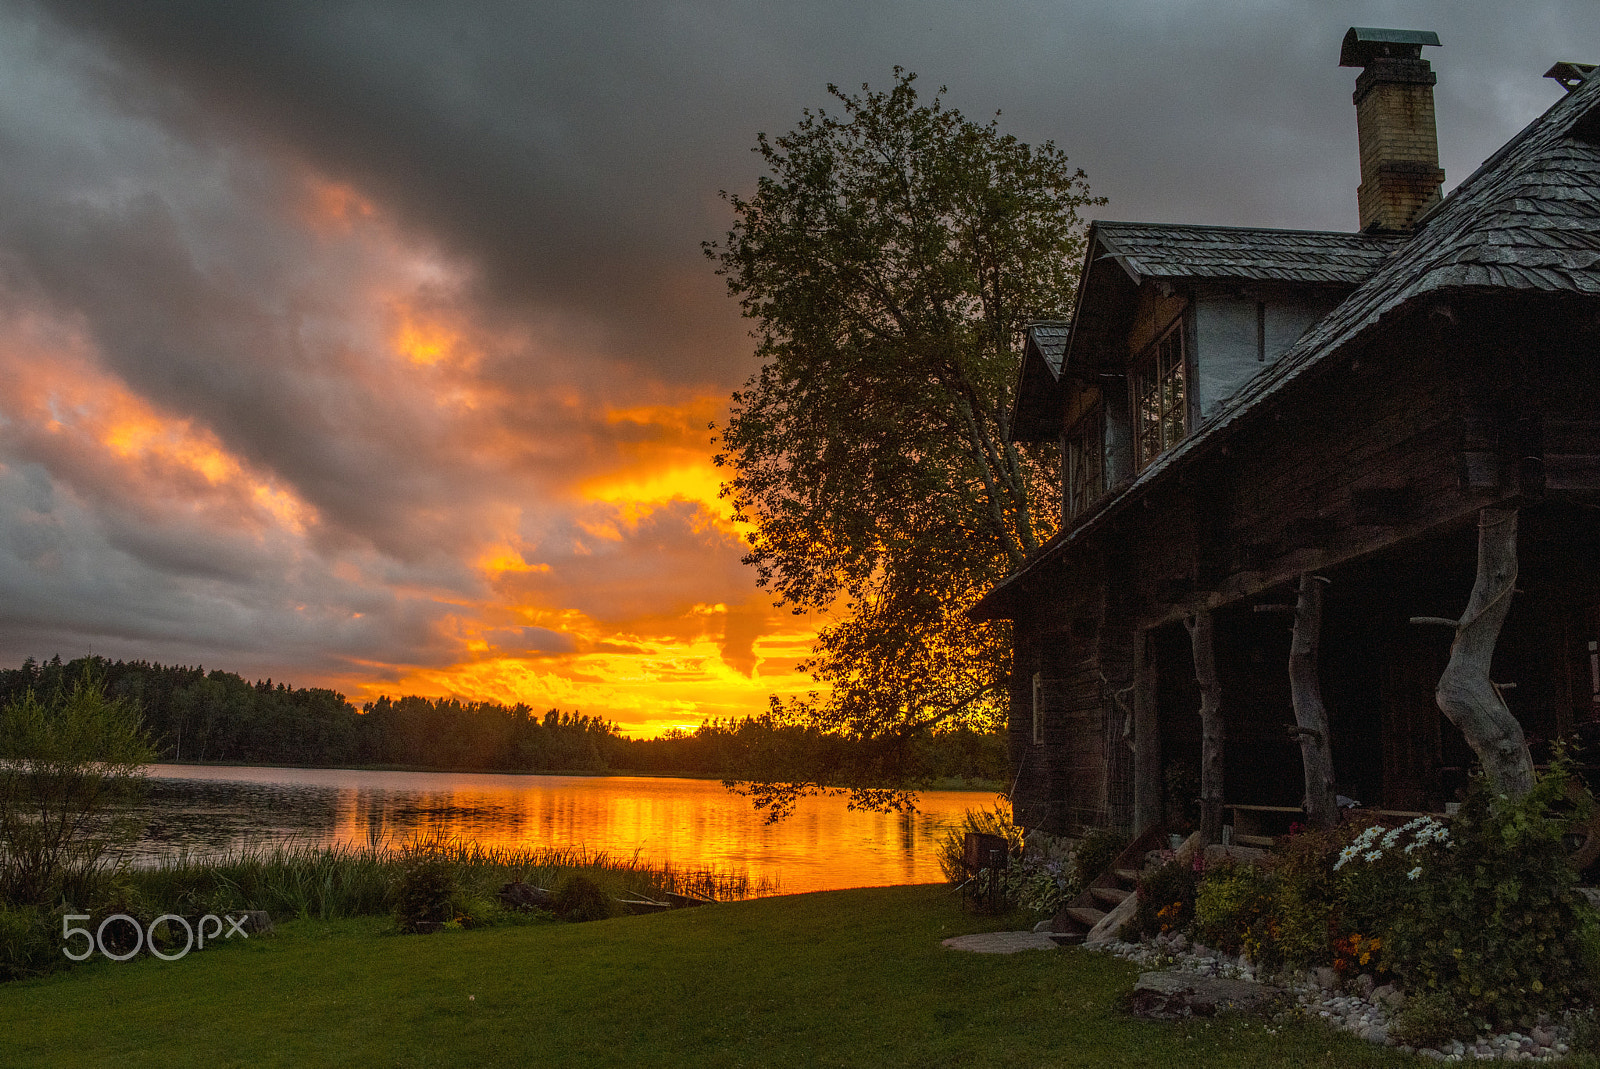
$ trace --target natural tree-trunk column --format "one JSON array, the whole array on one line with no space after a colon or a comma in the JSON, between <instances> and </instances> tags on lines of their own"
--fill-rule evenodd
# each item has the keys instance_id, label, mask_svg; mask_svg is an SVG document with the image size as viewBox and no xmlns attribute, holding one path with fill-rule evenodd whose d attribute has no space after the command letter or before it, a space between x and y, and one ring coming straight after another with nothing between
<instances>
[{"instance_id":1,"label":"natural tree-trunk column","mask_svg":"<svg viewBox=\"0 0 1600 1069\"><path fill-rule=\"evenodd\" d=\"M1313 827L1330 828L1337 822L1331 743L1326 712L1321 696L1318 663L1324 580L1304 573L1300 578L1289 664L1292 699L1297 725L1296 733L1302 753L1306 791L1305 810Z\"/></svg>"},{"instance_id":2,"label":"natural tree-trunk column","mask_svg":"<svg viewBox=\"0 0 1600 1069\"><path fill-rule=\"evenodd\" d=\"M1133 678L1134 756L1134 835L1138 835L1162 821L1161 755L1157 704L1155 666L1150 657L1148 635L1140 631L1135 638Z\"/></svg>"},{"instance_id":3,"label":"natural tree-trunk column","mask_svg":"<svg viewBox=\"0 0 1600 1069\"><path fill-rule=\"evenodd\" d=\"M1533 787L1534 771L1521 726L1510 712L1489 675L1496 640L1509 608L1518 572L1516 539L1518 514L1516 508L1492 507L1480 511L1477 574L1468 605L1457 624L1448 664L1436 689L1436 704L1461 731L1478 756L1495 790L1519 798Z\"/></svg>"},{"instance_id":4,"label":"natural tree-trunk column","mask_svg":"<svg viewBox=\"0 0 1600 1069\"><path fill-rule=\"evenodd\" d=\"M1213 624L1210 612L1202 611L1184 622L1190 634L1195 673L1201 696L1202 753L1201 758L1201 842L1206 845L1220 840L1223 797L1224 749L1225 733L1221 705L1221 688L1216 675L1214 656Z\"/></svg>"}]
</instances>

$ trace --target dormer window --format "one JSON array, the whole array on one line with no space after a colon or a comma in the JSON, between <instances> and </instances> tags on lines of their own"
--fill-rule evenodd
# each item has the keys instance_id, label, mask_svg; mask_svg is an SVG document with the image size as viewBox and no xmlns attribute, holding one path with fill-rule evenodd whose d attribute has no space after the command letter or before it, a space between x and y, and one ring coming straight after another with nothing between
<instances>
[{"instance_id":1,"label":"dormer window","mask_svg":"<svg viewBox=\"0 0 1600 1069\"><path fill-rule=\"evenodd\" d=\"M1096 404L1089 412L1077 421L1065 437L1065 492L1063 500L1066 521L1084 513L1103 493L1106 488L1104 456L1105 418L1103 406Z\"/></svg>"},{"instance_id":2,"label":"dormer window","mask_svg":"<svg viewBox=\"0 0 1600 1069\"><path fill-rule=\"evenodd\" d=\"M1188 433L1188 407L1183 322L1181 317L1135 360L1130 377L1135 467L1141 471Z\"/></svg>"}]
</instances>

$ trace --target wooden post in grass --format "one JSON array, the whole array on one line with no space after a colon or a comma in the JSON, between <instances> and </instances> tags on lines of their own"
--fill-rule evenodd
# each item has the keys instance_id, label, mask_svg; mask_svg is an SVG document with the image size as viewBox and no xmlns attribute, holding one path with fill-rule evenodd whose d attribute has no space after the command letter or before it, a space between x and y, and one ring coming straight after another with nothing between
<instances>
[{"instance_id":1,"label":"wooden post in grass","mask_svg":"<svg viewBox=\"0 0 1600 1069\"><path fill-rule=\"evenodd\" d=\"M1221 689L1215 670L1213 621L1209 611L1201 611L1184 621L1190 636L1195 673L1201 696L1200 714L1202 731L1200 845L1206 845L1220 841L1224 780L1224 752L1225 730L1221 707Z\"/></svg>"},{"instance_id":2,"label":"wooden post in grass","mask_svg":"<svg viewBox=\"0 0 1600 1069\"><path fill-rule=\"evenodd\" d=\"M1292 700L1297 726L1293 730L1301 748L1305 783L1305 809L1311 826L1330 829L1338 821L1328 720L1320 689L1318 657L1325 580L1307 573L1300 577L1289 663Z\"/></svg>"}]
</instances>

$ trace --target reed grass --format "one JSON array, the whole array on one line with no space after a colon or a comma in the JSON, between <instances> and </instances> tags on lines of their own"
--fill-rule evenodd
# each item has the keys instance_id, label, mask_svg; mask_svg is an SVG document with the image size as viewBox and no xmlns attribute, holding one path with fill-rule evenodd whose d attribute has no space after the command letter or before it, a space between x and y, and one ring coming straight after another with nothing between
<instances>
[{"instance_id":1,"label":"reed grass","mask_svg":"<svg viewBox=\"0 0 1600 1069\"><path fill-rule=\"evenodd\" d=\"M721 901L767 896L778 890L770 881L713 869L680 867L643 860L638 854L625 858L577 847L510 848L486 846L470 840L432 840L391 847L373 844L365 846L277 845L245 848L216 857L181 856L146 868L123 868L113 879L121 890L154 911L187 914L260 909L277 918L312 918L326 920L386 914L393 907L393 892L407 858L425 850L449 864L460 887L489 903L502 885L515 880L552 889L571 873L585 875L614 897L659 897L670 892Z\"/></svg>"}]
</instances>

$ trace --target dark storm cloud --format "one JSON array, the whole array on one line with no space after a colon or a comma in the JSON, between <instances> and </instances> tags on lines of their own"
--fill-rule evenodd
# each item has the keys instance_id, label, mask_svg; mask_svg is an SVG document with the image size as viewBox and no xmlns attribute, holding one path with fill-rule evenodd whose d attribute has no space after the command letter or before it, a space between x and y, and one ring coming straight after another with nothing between
<instances>
[{"instance_id":1,"label":"dark storm cloud","mask_svg":"<svg viewBox=\"0 0 1600 1069\"><path fill-rule=\"evenodd\" d=\"M728 309L696 266L693 247L721 221L711 191L748 183L755 162L744 153L757 129L784 130L804 106L826 103L822 83L886 82L895 62L923 72L928 88L949 82L953 101L978 117L1003 106L1009 129L1062 143L1113 201L1112 214L1327 226L1349 225L1355 189L1352 73L1335 67L1340 36L1350 23L1430 27L1442 32L1440 104L1447 168L1457 179L1559 92L1537 78L1550 61L1576 48L1600 49L1593 6L1575 1L1526 4L1266 2L1224 6L1186 2L952 4L528 3L524 2L217 4L208 0L76 1L54 5L60 16L189 88L191 105L278 138L401 205L407 217L480 261L501 297L577 314L579 329L600 329L606 351L655 362L658 371L724 377L739 347Z\"/></svg>"},{"instance_id":2,"label":"dark storm cloud","mask_svg":"<svg viewBox=\"0 0 1600 1069\"><path fill-rule=\"evenodd\" d=\"M737 539L703 507L715 491L599 493L599 481L651 483L651 464L705 483L706 422L751 369L746 331L698 247L729 224L718 188L748 189L756 176L755 132L781 133L828 99L824 83L886 85L901 63L975 119L1003 109L1002 128L1030 141L1057 140L1123 218L1351 229L1355 223L1354 72L1335 67L1340 37L1349 24L1434 28L1442 161L1453 184L1561 93L1538 75L1555 59L1600 60L1600 11L1576 0L1516 4L1259 2L751 3L336 2L218 3L213 0L0 0L0 502L0 654L145 656L296 678L329 670L399 679L411 665L448 670L469 640L544 664L587 653L624 657L709 636L738 673L754 673L776 618L742 566ZM492 576L480 562L506 546L541 566ZM409 356L394 338L411 326L433 332Z\"/></svg>"}]
</instances>

